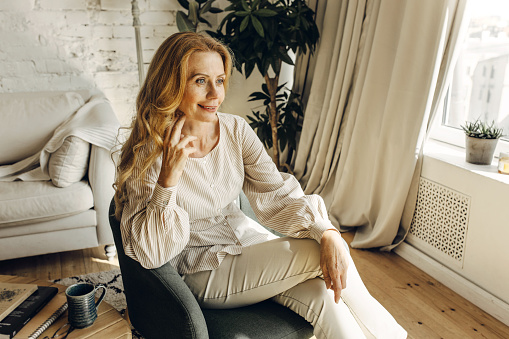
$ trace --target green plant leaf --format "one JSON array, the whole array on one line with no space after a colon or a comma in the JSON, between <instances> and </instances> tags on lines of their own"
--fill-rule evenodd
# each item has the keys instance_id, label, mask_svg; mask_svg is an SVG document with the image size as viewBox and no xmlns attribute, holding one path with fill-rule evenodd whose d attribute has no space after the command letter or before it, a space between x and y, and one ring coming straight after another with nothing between
<instances>
[{"instance_id":1,"label":"green plant leaf","mask_svg":"<svg viewBox=\"0 0 509 339\"><path fill-rule=\"evenodd\" d=\"M235 13L233 12L228 14L224 17L219 26L217 32L220 33L221 33L222 30L224 25L235 16Z\"/></svg>"},{"instance_id":2,"label":"green plant leaf","mask_svg":"<svg viewBox=\"0 0 509 339\"><path fill-rule=\"evenodd\" d=\"M265 100L269 99L270 102L270 97L264 93L262 92L254 92L250 94L249 99L248 101L252 101Z\"/></svg>"},{"instance_id":3,"label":"green plant leaf","mask_svg":"<svg viewBox=\"0 0 509 339\"><path fill-rule=\"evenodd\" d=\"M202 15L205 13L206 13L211 9L213 0L210 0L206 2L205 3L201 9L199 10L199 14Z\"/></svg>"},{"instance_id":4,"label":"green plant leaf","mask_svg":"<svg viewBox=\"0 0 509 339\"><path fill-rule=\"evenodd\" d=\"M234 12L235 16L242 17L248 16L251 13L247 11L236 11L238 12Z\"/></svg>"},{"instance_id":5,"label":"green plant leaf","mask_svg":"<svg viewBox=\"0 0 509 339\"><path fill-rule=\"evenodd\" d=\"M246 78L248 78L251 74L254 69L255 65L255 62L253 61L249 62L246 62L244 67L245 73Z\"/></svg>"},{"instance_id":6,"label":"green plant leaf","mask_svg":"<svg viewBox=\"0 0 509 339\"><path fill-rule=\"evenodd\" d=\"M267 74L268 70L270 66L270 59L262 59L262 69L260 69L260 73L264 75Z\"/></svg>"},{"instance_id":7,"label":"green plant leaf","mask_svg":"<svg viewBox=\"0 0 509 339\"><path fill-rule=\"evenodd\" d=\"M241 4L245 11L246 11L250 12L250 9L246 1L245 0L241 0Z\"/></svg>"},{"instance_id":8,"label":"green plant leaf","mask_svg":"<svg viewBox=\"0 0 509 339\"><path fill-rule=\"evenodd\" d=\"M230 11L235 10L235 4L230 4L232 5L227 6L225 9L226 12Z\"/></svg>"},{"instance_id":9,"label":"green plant leaf","mask_svg":"<svg viewBox=\"0 0 509 339\"><path fill-rule=\"evenodd\" d=\"M280 148L281 151L284 151L287 145L287 140L288 142L287 135L281 128L281 133L278 133Z\"/></svg>"},{"instance_id":10,"label":"green plant leaf","mask_svg":"<svg viewBox=\"0 0 509 339\"><path fill-rule=\"evenodd\" d=\"M264 37L264 32L263 27L261 23L257 17L255 16L251 16L251 20L255 29L260 36L263 37Z\"/></svg>"},{"instance_id":11,"label":"green plant leaf","mask_svg":"<svg viewBox=\"0 0 509 339\"><path fill-rule=\"evenodd\" d=\"M189 2L186 0L178 0L179 4L187 10L189 9Z\"/></svg>"},{"instance_id":12,"label":"green plant leaf","mask_svg":"<svg viewBox=\"0 0 509 339\"><path fill-rule=\"evenodd\" d=\"M281 69L279 60L276 58L271 58L271 64L273 71L277 74L279 74Z\"/></svg>"},{"instance_id":13,"label":"green plant leaf","mask_svg":"<svg viewBox=\"0 0 509 339\"><path fill-rule=\"evenodd\" d=\"M272 17L277 15L278 14L277 12L270 9L264 8L257 10L253 12L256 15L262 17Z\"/></svg>"},{"instance_id":14,"label":"green plant leaf","mask_svg":"<svg viewBox=\"0 0 509 339\"><path fill-rule=\"evenodd\" d=\"M192 23L187 17L187 16L184 12L180 11L178 11L176 17L177 26L180 32L184 32L188 31L193 32L195 31L195 27Z\"/></svg>"},{"instance_id":15,"label":"green plant leaf","mask_svg":"<svg viewBox=\"0 0 509 339\"><path fill-rule=\"evenodd\" d=\"M246 16L242 21L239 30L240 28L240 32L243 32L247 27L249 22L250 16Z\"/></svg>"},{"instance_id":16,"label":"green plant leaf","mask_svg":"<svg viewBox=\"0 0 509 339\"><path fill-rule=\"evenodd\" d=\"M270 96L270 94L268 90L268 87L266 83L263 83L262 86L262 91L266 94L268 95L266 96Z\"/></svg>"},{"instance_id":17,"label":"green plant leaf","mask_svg":"<svg viewBox=\"0 0 509 339\"><path fill-rule=\"evenodd\" d=\"M208 27L212 28L212 27L211 23L207 20L201 17L199 17L198 20L203 23L207 24Z\"/></svg>"},{"instance_id":18,"label":"green plant leaf","mask_svg":"<svg viewBox=\"0 0 509 339\"><path fill-rule=\"evenodd\" d=\"M194 26L197 26L198 22L198 17L199 5L197 1L195 0L190 0L189 5L189 12L188 19L192 22ZM195 30L196 32L196 27Z\"/></svg>"},{"instance_id":19,"label":"green plant leaf","mask_svg":"<svg viewBox=\"0 0 509 339\"><path fill-rule=\"evenodd\" d=\"M503 136L503 129L497 127L494 119L490 124L482 121L478 118L475 122L470 122L466 121L465 124L460 126L464 131L466 135L472 137L482 139L497 139Z\"/></svg>"},{"instance_id":20,"label":"green plant leaf","mask_svg":"<svg viewBox=\"0 0 509 339\"><path fill-rule=\"evenodd\" d=\"M215 7L211 7L209 11L211 13L215 14L223 12L223 10L219 8Z\"/></svg>"},{"instance_id":21,"label":"green plant leaf","mask_svg":"<svg viewBox=\"0 0 509 339\"><path fill-rule=\"evenodd\" d=\"M294 63L292 59L291 59L287 53L287 51L280 50L279 49L278 54L282 61L290 65L294 65Z\"/></svg>"}]
</instances>

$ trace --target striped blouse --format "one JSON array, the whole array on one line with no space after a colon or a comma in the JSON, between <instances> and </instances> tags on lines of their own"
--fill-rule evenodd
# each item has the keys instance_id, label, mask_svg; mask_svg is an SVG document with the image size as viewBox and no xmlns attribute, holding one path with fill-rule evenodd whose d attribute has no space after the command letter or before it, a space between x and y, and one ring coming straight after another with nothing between
<instances>
[{"instance_id":1,"label":"striped blouse","mask_svg":"<svg viewBox=\"0 0 509 339\"><path fill-rule=\"evenodd\" d=\"M161 165L162 156L147 173L145 179L130 179L127 183L128 199L124 206L121 222L121 231L125 253L146 268L156 268L169 261L181 275L217 268L227 254L239 255L244 247L268 240L272 234L243 214L235 202L243 189L257 217L262 224L290 237L301 238L312 238L319 242L325 230L334 228L329 220L323 200L319 195L305 195L296 179L291 175L279 172L255 133L243 118L218 112L220 127L220 139L215 148L203 158L189 158L177 186L164 188L157 183Z\"/></svg>"}]
</instances>

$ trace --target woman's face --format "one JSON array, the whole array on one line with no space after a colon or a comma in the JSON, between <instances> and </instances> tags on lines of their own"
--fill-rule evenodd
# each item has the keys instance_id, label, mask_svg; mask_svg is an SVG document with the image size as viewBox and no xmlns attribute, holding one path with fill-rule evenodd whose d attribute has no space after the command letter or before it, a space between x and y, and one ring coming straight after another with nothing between
<instances>
[{"instance_id":1,"label":"woman's face","mask_svg":"<svg viewBox=\"0 0 509 339\"><path fill-rule=\"evenodd\" d=\"M225 95L224 82L226 77L222 57L216 52L195 52L190 57L188 63L188 70L186 86L183 99L178 109L185 114L188 120L190 119L207 122L216 120L216 113L224 99Z\"/></svg>"}]
</instances>

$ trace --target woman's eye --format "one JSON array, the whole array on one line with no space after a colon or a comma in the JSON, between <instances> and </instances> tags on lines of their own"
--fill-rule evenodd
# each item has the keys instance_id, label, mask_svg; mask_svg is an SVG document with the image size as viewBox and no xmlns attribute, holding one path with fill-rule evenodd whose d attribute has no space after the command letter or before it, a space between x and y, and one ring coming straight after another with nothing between
<instances>
[{"instance_id":1,"label":"woman's eye","mask_svg":"<svg viewBox=\"0 0 509 339\"><path fill-rule=\"evenodd\" d=\"M196 83L200 84L204 84L205 83L205 79L201 78L199 79L198 80L197 78Z\"/></svg>"},{"instance_id":2,"label":"woman's eye","mask_svg":"<svg viewBox=\"0 0 509 339\"><path fill-rule=\"evenodd\" d=\"M224 79L219 79L218 78L217 83L222 85L223 83L224 85Z\"/></svg>"}]
</instances>

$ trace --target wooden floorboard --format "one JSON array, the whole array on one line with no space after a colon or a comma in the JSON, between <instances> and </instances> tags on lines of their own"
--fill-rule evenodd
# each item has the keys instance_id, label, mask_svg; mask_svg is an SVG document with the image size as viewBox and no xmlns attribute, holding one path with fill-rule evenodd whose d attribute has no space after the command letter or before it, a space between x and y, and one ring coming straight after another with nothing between
<instances>
[{"instance_id":1,"label":"wooden floorboard","mask_svg":"<svg viewBox=\"0 0 509 339\"><path fill-rule=\"evenodd\" d=\"M489 315L436 280L395 254L370 250L351 249L351 254L362 278L369 291L395 318L409 332L409 338L417 339L426 338L509 338L509 327ZM104 253L103 247L65 252L32 257L0 261L0 275L14 275L49 280L109 270L118 268L118 260L108 261ZM344 233L343 236L349 244L353 238L353 233Z\"/></svg>"},{"instance_id":2,"label":"wooden floorboard","mask_svg":"<svg viewBox=\"0 0 509 339\"><path fill-rule=\"evenodd\" d=\"M396 254L371 250L351 249L351 253L362 279L370 292L396 319L408 332L410 338L509 338L509 328L501 322L489 315L436 280ZM349 244L353 237L353 233L347 233L342 235Z\"/></svg>"}]
</instances>

